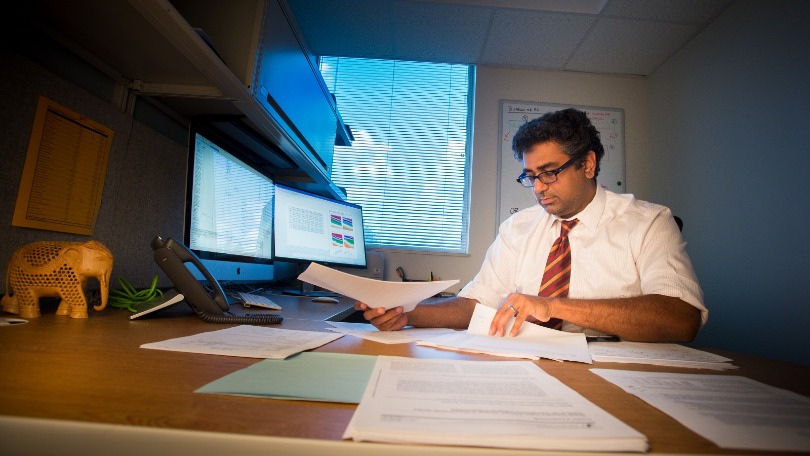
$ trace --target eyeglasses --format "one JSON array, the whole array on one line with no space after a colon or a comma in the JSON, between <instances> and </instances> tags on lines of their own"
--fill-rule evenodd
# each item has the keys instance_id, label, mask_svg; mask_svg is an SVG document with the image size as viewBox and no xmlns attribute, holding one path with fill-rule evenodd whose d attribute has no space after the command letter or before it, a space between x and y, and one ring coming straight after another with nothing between
<instances>
[{"instance_id":1,"label":"eyeglasses","mask_svg":"<svg viewBox=\"0 0 810 456\"><path fill-rule=\"evenodd\" d=\"M541 172L534 175L530 175L524 172L517 177L516 181L526 188L533 188L537 179L538 179L545 184L550 184L556 182L558 179L558 174L582 157L577 156L569 160L557 169Z\"/></svg>"}]
</instances>

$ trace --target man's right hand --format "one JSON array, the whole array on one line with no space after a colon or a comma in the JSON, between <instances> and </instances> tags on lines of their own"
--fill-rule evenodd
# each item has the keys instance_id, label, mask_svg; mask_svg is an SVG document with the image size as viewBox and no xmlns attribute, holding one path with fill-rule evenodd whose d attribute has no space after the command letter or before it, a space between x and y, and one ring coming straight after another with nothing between
<instances>
[{"instance_id":1,"label":"man's right hand","mask_svg":"<svg viewBox=\"0 0 810 456\"><path fill-rule=\"evenodd\" d=\"M386 311L383 307L371 308L366 304L358 300L354 306L355 310L363 311L363 317L367 320L380 331L391 331L400 330L408 325L408 318L402 307L397 307Z\"/></svg>"}]
</instances>

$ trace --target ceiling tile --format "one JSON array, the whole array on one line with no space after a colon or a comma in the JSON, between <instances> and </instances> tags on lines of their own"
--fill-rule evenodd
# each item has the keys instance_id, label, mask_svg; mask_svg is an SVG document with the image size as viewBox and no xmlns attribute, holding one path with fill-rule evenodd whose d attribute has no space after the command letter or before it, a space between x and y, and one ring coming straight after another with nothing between
<instances>
[{"instance_id":1,"label":"ceiling tile","mask_svg":"<svg viewBox=\"0 0 810 456\"><path fill-rule=\"evenodd\" d=\"M688 23L695 25L703 25L723 11L733 0L609 0L602 13L605 16Z\"/></svg>"},{"instance_id":2,"label":"ceiling tile","mask_svg":"<svg viewBox=\"0 0 810 456\"><path fill-rule=\"evenodd\" d=\"M598 14L603 9L604 5L608 0L415 0L418 1L427 1L451 3L494 7L498 8L546 11L553 11Z\"/></svg>"},{"instance_id":3,"label":"ceiling tile","mask_svg":"<svg viewBox=\"0 0 810 456\"><path fill-rule=\"evenodd\" d=\"M606 18L601 18L566 67L569 70L591 72L648 75L685 44L696 31L696 27L689 25Z\"/></svg>"},{"instance_id":4,"label":"ceiling tile","mask_svg":"<svg viewBox=\"0 0 810 456\"><path fill-rule=\"evenodd\" d=\"M561 69L596 20L596 16L518 11L514 10L499 10L495 15L491 30L482 55L481 63L509 66L526 66Z\"/></svg>"},{"instance_id":5,"label":"ceiling tile","mask_svg":"<svg viewBox=\"0 0 810 456\"><path fill-rule=\"evenodd\" d=\"M398 2L394 5L395 29L395 52L405 58L432 61L442 60L451 63L475 63L479 59L492 15L492 9L445 4Z\"/></svg>"},{"instance_id":6,"label":"ceiling tile","mask_svg":"<svg viewBox=\"0 0 810 456\"><path fill-rule=\"evenodd\" d=\"M566 70L613 74L649 75L724 11L735 0L582 0L604 7L600 14L570 13L537 10L535 0L287 0L308 44L315 54L480 64L549 70ZM549 4L570 5L567 0L542 0Z\"/></svg>"}]
</instances>

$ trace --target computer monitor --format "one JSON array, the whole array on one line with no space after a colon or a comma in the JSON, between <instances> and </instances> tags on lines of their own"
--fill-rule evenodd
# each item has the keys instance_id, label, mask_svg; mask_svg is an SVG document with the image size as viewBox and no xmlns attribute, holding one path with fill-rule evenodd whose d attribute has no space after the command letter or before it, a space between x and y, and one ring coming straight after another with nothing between
<instances>
[{"instance_id":1,"label":"computer monitor","mask_svg":"<svg viewBox=\"0 0 810 456\"><path fill-rule=\"evenodd\" d=\"M362 268L367 267L364 237L363 213L361 206L347 202L328 198L276 183L274 205L274 258L278 261L289 261L306 264L316 262L323 265Z\"/></svg>"},{"instance_id":2,"label":"computer monitor","mask_svg":"<svg viewBox=\"0 0 810 456\"><path fill-rule=\"evenodd\" d=\"M244 283L271 282L274 278L272 229L273 227L273 198L275 189L273 179L255 169L238 158L239 150L234 145L210 130L195 125L190 132L185 217L184 242L199 258L215 279L225 284L229 282ZM203 274L193 271L198 279L204 280Z\"/></svg>"}]
</instances>

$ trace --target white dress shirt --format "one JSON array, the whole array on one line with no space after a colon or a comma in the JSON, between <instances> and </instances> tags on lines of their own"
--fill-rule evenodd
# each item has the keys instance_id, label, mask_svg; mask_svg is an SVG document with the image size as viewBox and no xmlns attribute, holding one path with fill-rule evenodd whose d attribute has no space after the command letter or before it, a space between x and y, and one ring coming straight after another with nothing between
<instances>
[{"instance_id":1,"label":"white dress shirt","mask_svg":"<svg viewBox=\"0 0 810 456\"><path fill-rule=\"evenodd\" d=\"M598 187L595 197L584 210L575 216L580 221L569 233L572 256L572 265L569 292L569 298L615 298L654 294L677 297L701 310L701 326L707 321L708 311L703 302L703 294L685 249L686 245L668 207L638 200L631 194L617 194ZM474 299L492 308L499 308L510 293L537 294L551 246L560 233L560 219L547 213L539 204L512 215L500 225L498 236L488 250L480 271L460 292L459 296ZM563 331L582 331L581 327L564 322Z\"/></svg>"}]
</instances>

